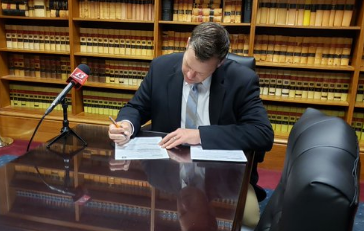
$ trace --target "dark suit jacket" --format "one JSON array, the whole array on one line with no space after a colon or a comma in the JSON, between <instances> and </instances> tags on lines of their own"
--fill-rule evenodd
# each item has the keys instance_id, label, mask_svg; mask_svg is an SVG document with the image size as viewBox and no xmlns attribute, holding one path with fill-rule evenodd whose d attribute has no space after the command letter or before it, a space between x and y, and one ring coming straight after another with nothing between
<instances>
[{"instance_id":1,"label":"dark suit jacket","mask_svg":"<svg viewBox=\"0 0 364 231\"><path fill-rule=\"evenodd\" d=\"M254 71L231 60L227 60L213 73L210 90L210 95L209 110L211 126L199 126L202 145L204 149L239 149L244 150L267 151L271 149L273 142L274 134L265 109L260 98L259 82L258 77ZM183 52L162 56L153 60L148 73L137 92L127 105L121 109L116 120L128 119L133 123L135 130L134 135L136 135L140 129L141 125L150 120L152 121L152 130L169 133L180 127L181 119L181 106L183 82L182 65Z\"/></svg>"}]
</instances>

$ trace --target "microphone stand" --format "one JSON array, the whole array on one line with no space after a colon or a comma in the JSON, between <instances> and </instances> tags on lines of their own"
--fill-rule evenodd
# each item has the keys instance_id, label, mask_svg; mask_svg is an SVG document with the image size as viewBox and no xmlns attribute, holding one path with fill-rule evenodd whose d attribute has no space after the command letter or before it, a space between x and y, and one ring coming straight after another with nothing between
<instances>
[{"instance_id":1,"label":"microphone stand","mask_svg":"<svg viewBox=\"0 0 364 231\"><path fill-rule=\"evenodd\" d=\"M69 127L69 123L67 110L68 106L66 97L64 97L61 101L62 106L63 110L63 126L61 130L61 134L53 139L53 140L45 147L50 148L50 146L62 138L66 138L68 135L72 135L74 136L82 142L84 146L87 146L87 142L84 140L76 133Z\"/></svg>"}]
</instances>

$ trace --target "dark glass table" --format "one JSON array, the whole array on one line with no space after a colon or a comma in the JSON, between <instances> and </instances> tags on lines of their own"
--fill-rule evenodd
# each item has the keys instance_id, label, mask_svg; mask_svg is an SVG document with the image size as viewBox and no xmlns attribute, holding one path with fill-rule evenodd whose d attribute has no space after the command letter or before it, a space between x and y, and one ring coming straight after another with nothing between
<instances>
[{"instance_id":1,"label":"dark glass table","mask_svg":"<svg viewBox=\"0 0 364 231\"><path fill-rule=\"evenodd\" d=\"M206 161L190 161L189 147L182 147L168 151L171 159L118 161L114 161L114 146L107 134L108 127L95 125L79 125L73 130L89 144L85 145L73 136L66 136L47 148L47 143L35 149L28 152L14 161L0 168L0 227L14 227L18 230L25 230L30 221L50 226L52 231L61 230L156 230L160 231L185 230L194 227L198 230L240 230L246 195L250 174L253 154L247 153L248 163L241 163ZM195 174L200 178L199 184L186 184L181 175L182 166L193 166L200 174ZM153 136L161 134L144 131L139 136ZM9 220L14 220L14 222L4 222Z\"/></svg>"}]
</instances>

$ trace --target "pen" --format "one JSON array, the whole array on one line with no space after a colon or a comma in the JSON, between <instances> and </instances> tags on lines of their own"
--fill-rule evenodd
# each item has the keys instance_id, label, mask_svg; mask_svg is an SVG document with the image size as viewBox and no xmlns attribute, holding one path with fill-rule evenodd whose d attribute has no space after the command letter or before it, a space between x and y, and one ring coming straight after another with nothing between
<instances>
[{"instance_id":1,"label":"pen","mask_svg":"<svg viewBox=\"0 0 364 231\"><path fill-rule=\"evenodd\" d=\"M109 117L109 118L112 122L117 128L121 128L120 127L114 119L110 116Z\"/></svg>"}]
</instances>

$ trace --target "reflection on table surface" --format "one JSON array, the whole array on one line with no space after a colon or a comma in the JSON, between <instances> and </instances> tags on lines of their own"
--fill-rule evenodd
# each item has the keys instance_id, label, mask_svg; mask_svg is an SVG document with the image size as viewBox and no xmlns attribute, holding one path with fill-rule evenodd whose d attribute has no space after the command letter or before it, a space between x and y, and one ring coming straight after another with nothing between
<instances>
[{"instance_id":1,"label":"reflection on table surface","mask_svg":"<svg viewBox=\"0 0 364 231\"><path fill-rule=\"evenodd\" d=\"M89 144L85 147L79 140L71 136L62 139L46 148L46 144L31 151L6 166L6 177L9 185L9 189L1 189L1 195L6 195L8 204L1 203L3 215L14 215L28 219L34 219L43 222L89 230L231 230L244 174L245 164L240 163L216 162L191 162L189 158L189 147L182 147L170 154L172 159L118 161L114 161L114 147L107 134L107 127L94 125L80 125L72 129ZM86 197L90 199L85 201L79 200ZM154 135L148 132L140 135Z\"/></svg>"}]
</instances>

